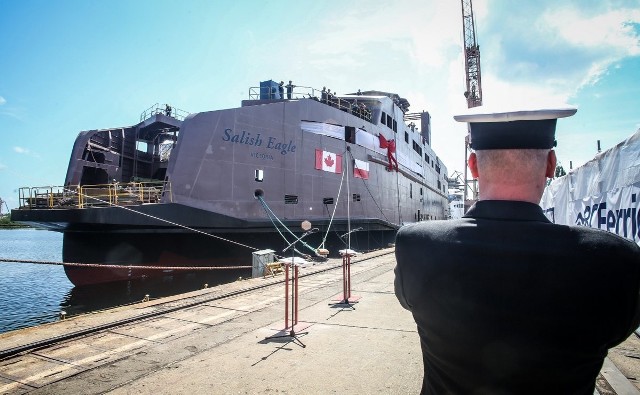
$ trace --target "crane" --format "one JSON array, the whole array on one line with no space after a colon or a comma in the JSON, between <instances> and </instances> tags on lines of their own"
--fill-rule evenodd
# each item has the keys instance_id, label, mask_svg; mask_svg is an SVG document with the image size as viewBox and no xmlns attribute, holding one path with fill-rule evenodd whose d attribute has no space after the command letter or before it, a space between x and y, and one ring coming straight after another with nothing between
<instances>
[{"instance_id":1,"label":"crane","mask_svg":"<svg viewBox=\"0 0 640 395\"><path fill-rule=\"evenodd\" d=\"M466 74L466 90L464 95L467 100L468 109L482 105L481 69L480 68L480 50L476 38L475 23L473 13L472 0L461 0L462 6L463 37L464 43L465 70Z\"/></svg>"},{"instance_id":2,"label":"crane","mask_svg":"<svg viewBox=\"0 0 640 395\"><path fill-rule=\"evenodd\" d=\"M468 108L478 107L482 105L481 72L480 67L480 50L476 38L476 34L475 23L473 13L472 0L461 0L462 10L463 33L465 65L466 89L464 95L467 101ZM465 156L464 177L465 181L464 194L465 207L467 203L467 190L470 188L472 192L472 200L478 200L478 195L477 180L473 179L469 180L467 174L468 170L468 166L467 162L469 146L468 133L465 142Z\"/></svg>"}]
</instances>

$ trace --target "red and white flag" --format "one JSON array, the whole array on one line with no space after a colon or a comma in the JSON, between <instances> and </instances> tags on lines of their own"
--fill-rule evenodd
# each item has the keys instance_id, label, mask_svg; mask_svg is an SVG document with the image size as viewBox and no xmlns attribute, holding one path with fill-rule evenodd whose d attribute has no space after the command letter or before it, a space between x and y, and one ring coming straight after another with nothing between
<instances>
[{"instance_id":1,"label":"red and white flag","mask_svg":"<svg viewBox=\"0 0 640 395\"><path fill-rule=\"evenodd\" d=\"M368 179L369 177L369 163L361 160L355 159L354 168L354 177L357 178Z\"/></svg>"},{"instance_id":2,"label":"red and white flag","mask_svg":"<svg viewBox=\"0 0 640 395\"><path fill-rule=\"evenodd\" d=\"M337 154L326 151L316 149L315 151L316 155L315 166L316 169L334 173L342 173L342 156Z\"/></svg>"}]
</instances>

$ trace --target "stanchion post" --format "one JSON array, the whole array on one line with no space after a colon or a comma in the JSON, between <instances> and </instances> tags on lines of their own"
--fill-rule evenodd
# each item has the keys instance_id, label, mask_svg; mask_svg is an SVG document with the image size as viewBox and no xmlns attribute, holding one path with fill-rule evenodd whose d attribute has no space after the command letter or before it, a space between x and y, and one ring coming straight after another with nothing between
<instances>
[{"instance_id":1,"label":"stanchion post","mask_svg":"<svg viewBox=\"0 0 640 395\"><path fill-rule=\"evenodd\" d=\"M317 231L317 228L311 229L311 224L307 221L303 221L302 228L307 231L301 237L294 240L288 247L282 251L285 252L292 247L292 257L290 263L285 263L285 329L281 332L285 332L289 329L288 333L280 335L271 336L266 339L286 337L290 337L293 341L297 343L302 347L307 347L299 340L298 335L304 335L308 332L296 333L296 325L298 325L298 290L299 268L295 263L295 247L296 243L306 236ZM291 317L289 317L289 279L291 279ZM291 318L291 325L289 325L289 318Z\"/></svg>"},{"instance_id":2,"label":"stanchion post","mask_svg":"<svg viewBox=\"0 0 640 395\"><path fill-rule=\"evenodd\" d=\"M351 259L351 254L346 254L347 260L347 301L351 296L351 285L350 287L351 282L350 269L351 262L350 257Z\"/></svg>"},{"instance_id":3,"label":"stanchion post","mask_svg":"<svg viewBox=\"0 0 640 395\"><path fill-rule=\"evenodd\" d=\"M337 303L332 303L333 306L343 305L347 305L353 308L353 304L357 302L360 298L359 296L353 296L351 292L351 258L353 255L351 250L342 250L340 251L342 258L343 290L341 299L333 299L340 301Z\"/></svg>"},{"instance_id":4,"label":"stanchion post","mask_svg":"<svg viewBox=\"0 0 640 395\"><path fill-rule=\"evenodd\" d=\"M347 288L347 260L349 255L347 254L343 255L342 260L343 281L343 301L348 301Z\"/></svg>"},{"instance_id":5,"label":"stanchion post","mask_svg":"<svg viewBox=\"0 0 640 395\"><path fill-rule=\"evenodd\" d=\"M299 267L295 265L295 292L294 290L295 298L295 321L293 325L297 325L298 323L298 311L299 313L298 306L298 287L299 271Z\"/></svg>"},{"instance_id":6,"label":"stanchion post","mask_svg":"<svg viewBox=\"0 0 640 395\"><path fill-rule=\"evenodd\" d=\"M289 294L289 271L290 265L289 263L285 263L285 329L289 327L288 322L288 318L289 314L288 310Z\"/></svg>"}]
</instances>

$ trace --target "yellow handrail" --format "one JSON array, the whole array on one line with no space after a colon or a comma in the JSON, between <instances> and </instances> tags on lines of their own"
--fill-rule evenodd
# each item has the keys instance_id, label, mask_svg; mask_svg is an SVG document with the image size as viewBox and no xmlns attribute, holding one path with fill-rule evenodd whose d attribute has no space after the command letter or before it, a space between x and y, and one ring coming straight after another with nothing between
<instances>
[{"instance_id":1,"label":"yellow handrail","mask_svg":"<svg viewBox=\"0 0 640 395\"><path fill-rule=\"evenodd\" d=\"M124 206L157 203L163 200L173 202L170 182L157 181L152 182L137 182L71 186L25 187L19 188L19 209L30 209L83 208L97 206L119 205Z\"/></svg>"}]
</instances>

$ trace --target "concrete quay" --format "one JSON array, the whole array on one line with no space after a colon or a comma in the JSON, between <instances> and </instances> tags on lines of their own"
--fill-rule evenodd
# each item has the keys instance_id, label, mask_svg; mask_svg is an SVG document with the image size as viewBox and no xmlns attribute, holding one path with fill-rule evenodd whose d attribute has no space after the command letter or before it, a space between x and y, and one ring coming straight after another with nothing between
<instances>
[{"instance_id":1,"label":"concrete quay","mask_svg":"<svg viewBox=\"0 0 640 395\"><path fill-rule=\"evenodd\" d=\"M272 337L291 334L284 330L284 275L245 280L184 294L71 318L54 323L0 335L0 350L20 350L22 346L57 337L60 341L6 357L0 361L0 393L7 394L317 394L337 393L346 394L417 394L420 390L423 372L419 339L411 314L400 307L393 292L393 270L395 263L392 248L353 257L351 269L351 295L360 298L354 305L335 304L342 299L343 278L340 259L300 268L297 337ZM626 342L610 352L597 383L599 394L636 394L640 372L640 340L633 334Z\"/></svg>"}]
</instances>

